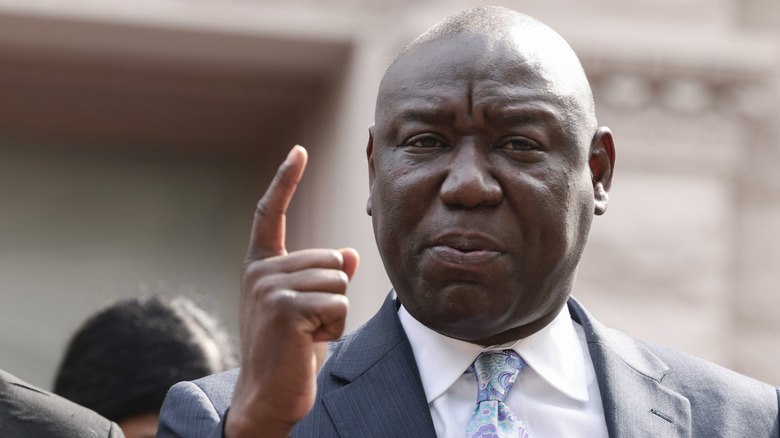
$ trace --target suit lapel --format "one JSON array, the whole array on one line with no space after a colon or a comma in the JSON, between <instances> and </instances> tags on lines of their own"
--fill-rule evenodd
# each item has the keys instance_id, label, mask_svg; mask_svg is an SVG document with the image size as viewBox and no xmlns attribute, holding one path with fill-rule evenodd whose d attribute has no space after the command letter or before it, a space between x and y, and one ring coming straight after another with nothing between
<instances>
[{"instance_id":1,"label":"suit lapel","mask_svg":"<svg viewBox=\"0 0 780 438\"><path fill-rule=\"evenodd\" d=\"M331 377L345 382L344 386L330 392L323 397L324 404L340 436L394 437L398 436L433 437L435 433L429 409L411 347L397 316L397 302L392 292L376 316L350 338L346 339L341 351L332 357Z\"/></svg>"},{"instance_id":2,"label":"suit lapel","mask_svg":"<svg viewBox=\"0 0 780 438\"><path fill-rule=\"evenodd\" d=\"M397 302L391 293L376 316L364 326L345 340L341 350L330 359L330 376L345 384L323 396L323 403L340 436L393 437L397 436L434 437L435 432L411 347L397 317ZM583 326L600 389L608 431L611 438L628 438L655 437L682 438L691 436L691 413L689 400L662 384L669 367L639 342L617 331L604 327L574 300L570 298L569 307L572 318Z\"/></svg>"},{"instance_id":3,"label":"suit lapel","mask_svg":"<svg viewBox=\"0 0 780 438\"><path fill-rule=\"evenodd\" d=\"M662 383L669 367L639 342L620 332L606 328L599 323L572 298L569 302L569 309L573 319L584 327L590 355L596 372L610 438L662 437L677 438L691 437L691 411L688 399L668 388Z\"/></svg>"}]
</instances>

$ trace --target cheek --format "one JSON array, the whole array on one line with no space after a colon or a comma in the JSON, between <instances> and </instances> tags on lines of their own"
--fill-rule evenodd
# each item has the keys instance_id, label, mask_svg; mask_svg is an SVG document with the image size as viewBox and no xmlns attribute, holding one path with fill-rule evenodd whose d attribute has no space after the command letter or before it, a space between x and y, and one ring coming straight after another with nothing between
<instances>
[{"instance_id":1,"label":"cheek","mask_svg":"<svg viewBox=\"0 0 780 438\"><path fill-rule=\"evenodd\" d=\"M588 234L593 217L595 206L593 187L589 172L577 176L578 178L569 182L569 198L567 202L568 207L567 222L567 228L570 234L576 234L578 241L584 241Z\"/></svg>"},{"instance_id":2,"label":"cheek","mask_svg":"<svg viewBox=\"0 0 780 438\"><path fill-rule=\"evenodd\" d=\"M576 187L582 185L573 180L574 175L565 171L556 172L548 169L547 171L528 175L521 180L515 182L515 195L511 197L518 216L520 216L520 225L526 249L533 252L527 255L526 262L538 266L548 266L557 264L576 246L583 229L583 221L588 218L582 214L585 209L585 193Z\"/></svg>"},{"instance_id":3,"label":"cheek","mask_svg":"<svg viewBox=\"0 0 780 438\"><path fill-rule=\"evenodd\" d=\"M376 239L379 246L385 256L403 252L405 240L409 238L412 231L423 216L426 204L430 203L429 199L419 195L419 184L405 172L395 172L391 170L377 174L377 181L372 189L372 217Z\"/></svg>"},{"instance_id":4,"label":"cheek","mask_svg":"<svg viewBox=\"0 0 780 438\"><path fill-rule=\"evenodd\" d=\"M510 190L514 192L511 198L514 204L514 208L523 212L523 221L535 228L537 233L548 227L551 231L558 227L569 207L570 200L568 194L569 181L566 176L550 170L542 170L538 172L522 174L507 184L505 190Z\"/></svg>"},{"instance_id":5,"label":"cheek","mask_svg":"<svg viewBox=\"0 0 780 438\"><path fill-rule=\"evenodd\" d=\"M569 273L575 270L584 249L593 216L592 190L589 190L589 175L584 176L571 174L565 174L555 185L551 185L550 196L552 207L548 211L550 224L548 237L553 244L546 245L550 250L554 245L557 249L541 256L548 257L547 263L555 264L554 270L560 274L551 278L567 277ZM556 259L552 260L553 254Z\"/></svg>"},{"instance_id":6,"label":"cheek","mask_svg":"<svg viewBox=\"0 0 780 438\"><path fill-rule=\"evenodd\" d=\"M432 170L421 167L399 166L388 166L381 173L377 172L377 182L374 187L373 198L374 208L381 208L384 223L402 225L407 227L418 222L433 203L437 201L438 193L435 174Z\"/></svg>"}]
</instances>

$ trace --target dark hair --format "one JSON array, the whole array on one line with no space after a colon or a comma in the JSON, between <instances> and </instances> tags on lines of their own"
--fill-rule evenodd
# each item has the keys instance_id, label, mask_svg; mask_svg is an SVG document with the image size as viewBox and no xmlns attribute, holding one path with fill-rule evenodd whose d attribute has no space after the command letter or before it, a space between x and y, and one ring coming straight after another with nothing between
<instances>
[{"instance_id":1,"label":"dark hair","mask_svg":"<svg viewBox=\"0 0 780 438\"><path fill-rule=\"evenodd\" d=\"M151 296L119 301L89 318L73 336L55 378L54 392L94 411L115 422L136 415L159 411L168 389L177 382L195 379L234 367L236 360L233 348L225 331L213 317L184 297Z\"/></svg>"}]
</instances>

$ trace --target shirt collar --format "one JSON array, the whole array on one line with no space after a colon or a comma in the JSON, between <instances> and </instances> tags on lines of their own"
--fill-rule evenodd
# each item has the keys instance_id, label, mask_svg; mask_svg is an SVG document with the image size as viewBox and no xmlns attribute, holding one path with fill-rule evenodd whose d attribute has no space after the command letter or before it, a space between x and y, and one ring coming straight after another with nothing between
<instances>
[{"instance_id":1,"label":"shirt collar","mask_svg":"<svg viewBox=\"0 0 780 438\"><path fill-rule=\"evenodd\" d=\"M573 399L584 402L589 400L583 347L565 305L555 319L542 329L530 336L513 343L497 346L484 347L445 336L428 328L414 318L401 306L398 312L401 323L410 342L418 367L428 403L443 395L467 369L482 351L506 349L513 349L524 359L530 368L555 389Z\"/></svg>"}]
</instances>

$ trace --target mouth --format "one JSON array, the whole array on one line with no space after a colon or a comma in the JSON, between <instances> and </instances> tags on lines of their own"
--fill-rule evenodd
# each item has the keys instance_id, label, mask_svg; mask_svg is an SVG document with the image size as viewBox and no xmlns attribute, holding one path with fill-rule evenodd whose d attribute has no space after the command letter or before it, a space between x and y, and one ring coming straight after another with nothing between
<instances>
[{"instance_id":1,"label":"mouth","mask_svg":"<svg viewBox=\"0 0 780 438\"><path fill-rule=\"evenodd\" d=\"M448 234L438 238L429 248L433 257L446 264L453 265L470 265L474 266L488 264L494 261L504 253L499 244L493 240L480 235L458 234Z\"/></svg>"}]
</instances>

